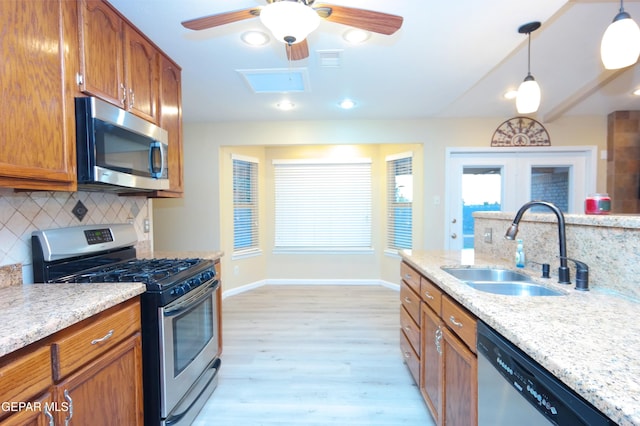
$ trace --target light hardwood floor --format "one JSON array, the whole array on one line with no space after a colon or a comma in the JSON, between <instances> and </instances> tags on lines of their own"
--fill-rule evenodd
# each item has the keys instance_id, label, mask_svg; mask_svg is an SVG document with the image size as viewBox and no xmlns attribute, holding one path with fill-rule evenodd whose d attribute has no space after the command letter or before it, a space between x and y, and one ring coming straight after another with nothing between
<instances>
[{"instance_id":1,"label":"light hardwood floor","mask_svg":"<svg viewBox=\"0 0 640 426\"><path fill-rule=\"evenodd\" d=\"M430 425L434 424L402 358L399 346L399 292L380 286L276 286L270 285L227 298L223 302L224 349L218 387L193 424L197 426L320 425Z\"/></svg>"}]
</instances>

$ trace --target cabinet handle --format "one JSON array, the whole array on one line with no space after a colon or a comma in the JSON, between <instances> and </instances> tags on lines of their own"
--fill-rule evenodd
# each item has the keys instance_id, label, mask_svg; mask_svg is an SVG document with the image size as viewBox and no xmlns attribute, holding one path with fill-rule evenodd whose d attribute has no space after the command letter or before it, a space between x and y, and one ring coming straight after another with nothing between
<instances>
[{"instance_id":1,"label":"cabinet handle","mask_svg":"<svg viewBox=\"0 0 640 426\"><path fill-rule=\"evenodd\" d=\"M460 328L464 327L463 326L463 323L456 321L455 317L452 314L449 319L452 324Z\"/></svg>"},{"instance_id":2,"label":"cabinet handle","mask_svg":"<svg viewBox=\"0 0 640 426\"><path fill-rule=\"evenodd\" d=\"M114 331L112 328L106 335L101 338L95 339L91 341L91 344L94 345L98 344L107 340L114 335Z\"/></svg>"},{"instance_id":3,"label":"cabinet handle","mask_svg":"<svg viewBox=\"0 0 640 426\"><path fill-rule=\"evenodd\" d=\"M411 303L411 299L409 297L405 296L404 301L409 304Z\"/></svg>"},{"instance_id":4,"label":"cabinet handle","mask_svg":"<svg viewBox=\"0 0 640 426\"><path fill-rule=\"evenodd\" d=\"M404 354L405 358L407 359L411 358L411 354L407 351L405 351Z\"/></svg>"},{"instance_id":5,"label":"cabinet handle","mask_svg":"<svg viewBox=\"0 0 640 426\"><path fill-rule=\"evenodd\" d=\"M409 326L405 326L404 329L406 332L411 332L411 328Z\"/></svg>"},{"instance_id":6,"label":"cabinet handle","mask_svg":"<svg viewBox=\"0 0 640 426\"><path fill-rule=\"evenodd\" d=\"M132 88L129 91L129 101L128 108L130 111L133 107L135 102L135 94Z\"/></svg>"},{"instance_id":7,"label":"cabinet handle","mask_svg":"<svg viewBox=\"0 0 640 426\"><path fill-rule=\"evenodd\" d=\"M442 355L442 351L441 347L440 342L442 338L442 331L439 325L438 328L435 333L435 343L436 349L439 355Z\"/></svg>"},{"instance_id":8,"label":"cabinet handle","mask_svg":"<svg viewBox=\"0 0 640 426\"><path fill-rule=\"evenodd\" d=\"M65 419L65 426L68 426L71 419L72 419L73 415L73 401L69 394L69 393L67 389L65 389L63 393L65 398L69 404L68 411L68 415Z\"/></svg>"},{"instance_id":9,"label":"cabinet handle","mask_svg":"<svg viewBox=\"0 0 640 426\"><path fill-rule=\"evenodd\" d=\"M54 426L54 418L52 414L50 412L46 404L44 407L44 415L47 417L49 426Z\"/></svg>"},{"instance_id":10,"label":"cabinet handle","mask_svg":"<svg viewBox=\"0 0 640 426\"><path fill-rule=\"evenodd\" d=\"M426 298L430 300L434 300L434 296L433 296L427 291L424 292Z\"/></svg>"},{"instance_id":11,"label":"cabinet handle","mask_svg":"<svg viewBox=\"0 0 640 426\"><path fill-rule=\"evenodd\" d=\"M405 273L405 280L410 281L412 278L411 274L407 273L406 275Z\"/></svg>"},{"instance_id":12,"label":"cabinet handle","mask_svg":"<svg viewBox=\"0 0 640 426\"><path fill-rule=\"evenodd\" d=\"M125 86L121 82L120 86L122 90L122 98L120 101L123 106L124 106L127 98L127 91Z\"/></svg>"}]
</instances>

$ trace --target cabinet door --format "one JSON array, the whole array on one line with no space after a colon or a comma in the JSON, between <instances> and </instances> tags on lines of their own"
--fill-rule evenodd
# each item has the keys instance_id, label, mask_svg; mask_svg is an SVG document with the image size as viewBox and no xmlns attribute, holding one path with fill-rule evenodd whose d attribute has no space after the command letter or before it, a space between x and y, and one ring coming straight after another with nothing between
<instances>
[{"instance_id":1,"label":"cabinet door","mask_svg":"<svg viewBox=\"0 0 640 426\"><path fill-rule=\"evenodd\" d=\"M69 53L64 44L73 45L73 41L66 38L75 33L70 26L76 24L69 19L70 13L75 16L75 4L67 1L50 0L46 1L0 1L0 14L3 24L0 33L0 90L2 94L0 105L0 186L25 189L64 190L73 192L76 188L75 163L75 126L73 94L68 92L75 87L70 77L65 72Z\"/></svg>"},{"instance_id":2,"label":"cabinet door","mask_svg":"<svg viewBox=\"0 0 640 426\"><path fill-rule=\"evenodd\" d=\"M126 106L128 110L144 119L157 123L158 81L158 53L154 46L149 42L139 33L129 26L125 26L125 77L127 93L126 94Z\"/></svg>"},{"instance_id":3,"label":"cabinet door","mask_svg":"<svg viewBox=\"0 0 640 426\"><path fill-rule=\"evenodd\" d=\"M54 424L54 412L65 410L65 406L53 403L52 394L48 392L37 400L31 402L32 409L18 412L1 421L0 422L0 426L49 426Z\"/></svg>"},{"instance_id":4,"label":"cabinet door","mask_svg":"<svg viewBox=\"0 0 640 426\"><path fill-rule=\"evenodd\" d=\"M442 347L445 359L444 366L444 398L445 404L443 416L447 425L477 425L477 358L451 331L445 328L443 332L444 339Z\"/></svg>"},{"instance_id":5,"label":"cabinet door","mask_svg":"<svg viewBox=\"0 0 640 426\"><path fill-rule=\"evenodd\" d=\"M86 94L95 96L121 107L125 107L126 91L124 73L124 62L122 33L123 21L107 4L98 0L82 0L79 4L79 9L80 73L82 77L80 84L80 90Z\"/></svg>"},{"instance_id":6,"label":"cabinet door","mask_svg":"<svg viewBox=\"0 0 640 426\"><path fill-rule=\"evenodd\" d=\"M445 327L440 319L427 305L423 303L422 310L422 323L421 328L422 332L421 379L421 391L429 409L438 426L443 424L443 389L444 371L443 330Z\"/></svg>"},{"instance_id":7,"label":"cabinet door","mask_svg":"<svg viewBox=\"0 0 640 426\"><path fill-rule=\"evenodd\" d=\"M55 387L56 400L69 402L71 409L67 412L60 412L57 424L65 424L66 419L70 420L69 424L81 426L85 425L100 426L125 425L143 425L142 392L141 341L140 333L137 333Z\"/></svg>"},{"instance_id":8,"label":"cabinet door","mask_svg":"<svg viewBox=\"0 0 640 426\"><path fill-rule=\"evenodd\" d=\"M182 122L181 95L181 71L179 67L166 57L161 56L160 75L160 103L159 120L160 126L168 132L169 143L168 154L170 187L169 192L175 193L176 196L181 196L183 191L183 165Z\"/></svg>"}]
</instances>

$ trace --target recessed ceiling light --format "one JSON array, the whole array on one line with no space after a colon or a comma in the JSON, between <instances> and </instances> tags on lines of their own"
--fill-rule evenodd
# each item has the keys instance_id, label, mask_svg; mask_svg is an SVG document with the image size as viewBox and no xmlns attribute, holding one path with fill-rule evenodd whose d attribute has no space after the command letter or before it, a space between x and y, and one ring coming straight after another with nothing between
<instances>
[{"instance_id":1,"label":"recessed ceiling light","mask_svg":"<svg viewBox=\"0 0 640 426\"><path fill-rule=\"evenodd\" d=\"M268 43L270 39L267 34L259 31L247 31L240 36L244 43L253 46L262 46Z\"/></svg>"},{"instance_id":2,"label":"recessed ceiling light","mask_svg":"<svg viewBox=\"0 0 640 426\"><path fill-rule=\"evenodd\" d=\"M633 95L640 96L640 88L636 89L632 92Z\"/></svg>"},{"instance_id":3,"label":"recessed ceiling light","mask_svg":"<svg viewBox=\"0 0 640 426\"><path fill-rule=\"evenodd\" d=\"M514 99L517 97L518 91L513 89L509 89L511 90L506 91L503 96L505 99L510 100Z\"/></svg>"},{"instance_id":4,"label":"recessed ceiling light","mask_svg":"<svg viewBox=\"0 0 640 426\"><path fill-rule=\"evenodd\" d=\"M295 106L296 105L289 101L282 101L277 104L276 105L277 108L281 110L286 111L292 110Z\"/></svg>"},{"instance_id":5,"label":"recessed ceiling light","mask_svg":"<svg viewBox=\"0 0 640 426\"><path fill-rule=\"evenodd\" d=\"M357 44L361 43L365 41L370 38L370 33L366 31L358 29L350 29L343 33L343 39L351 44Z\"/></svg>"},{"instance_id":6,"label":"recessed ceiling light","mask_svg":"<svg viewBox=\"0 0 640 426\"><path fill-rule=\"evenodd\" d=\"M355 107L355 103L353 100L349 99L343 99L339 104L339 106L343 109L351 109Z\"/></svg>"}]
</instances>

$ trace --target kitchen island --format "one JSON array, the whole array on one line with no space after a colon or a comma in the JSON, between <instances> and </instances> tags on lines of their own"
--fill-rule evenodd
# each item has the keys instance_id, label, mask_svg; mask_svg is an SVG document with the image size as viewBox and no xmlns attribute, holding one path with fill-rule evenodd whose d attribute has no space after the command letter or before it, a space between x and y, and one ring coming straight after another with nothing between
<instances>
[{"instance_id":1,"label":"kitchen island","mask_svg":"<svg viewBox=\"0 0 640 426\"><path fill-rule=\"evenodd\" d=\"M635 301L595 288L588 292L575 291L572 285L559 285L552 279L533 278L536 282L563 292L564 296L546 297L519 297L490 294L473 289L442 270L442 267L480 266L503 267L507 266L493 257L475 256L466 252L405 250L401 253L402 259L436 284L447 294L526 353L568 386L610 418L621 425L640 425L640 325L635 319L640 307Z\"/></svg>"}]
</instances>

